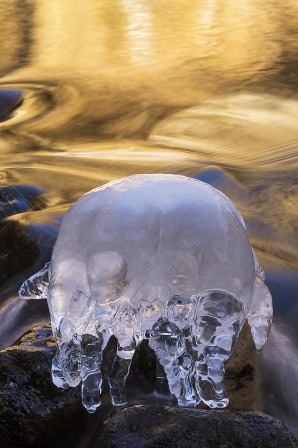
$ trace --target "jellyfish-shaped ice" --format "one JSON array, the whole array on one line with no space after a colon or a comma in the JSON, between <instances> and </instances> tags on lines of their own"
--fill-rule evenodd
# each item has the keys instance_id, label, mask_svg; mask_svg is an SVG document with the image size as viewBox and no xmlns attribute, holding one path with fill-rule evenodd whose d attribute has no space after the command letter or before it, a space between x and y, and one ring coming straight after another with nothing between
<instances>
[{"instance_id":1,"label":"jellyfish-shaped ice","mask_svg":"<svg viewBox=\"0 0 298 448\"><path fill-rule=\"evenodd\" d=\"M53 382L59 387L76 386L81 382L83 404L89 412L94 412L100 404L102 378L101 373L102 352L112 334L118 339L118 348L109 380L112 401L116 406L126 402L125 383L136 346L146 337L164 370L171 393L175 395L180 406L196 406L201 400L211 408L225 407L229 402L224 385L224 365L231 354L245 320L249 321L256 346L259 350L267 339L272 317L271 295L264 283L264 274L250 245L242 217L231 201L223 194L209 185L194 179L176 175L137 175L111 182L86 194L70 208L64 217L50 264L22 285L20 292L22 298L47 298L58 349L52 367Z\"/></svg>"}]
</instances>

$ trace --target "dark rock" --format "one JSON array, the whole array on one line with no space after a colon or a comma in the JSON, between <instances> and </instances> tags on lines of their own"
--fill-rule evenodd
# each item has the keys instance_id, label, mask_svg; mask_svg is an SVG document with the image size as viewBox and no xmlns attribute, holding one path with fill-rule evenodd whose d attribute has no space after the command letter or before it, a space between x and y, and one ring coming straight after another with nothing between
<instances>
[{"instance_id":1,"label":"dark rock","mask_svg":"<svg viewBox=\"0 0 298 448\"><path fill-rule=\"evenodd\" d=\"M103 369L104 383L101 407L93 414L89 414L82 405L80 384L78 387L65 390L58 389L52 382L51 375L51 364L56 348L55 341L50 323L32 329L16 341L14 345L0 352L0 448L54 448L92 447L99 428L112 410L108 386L107 377L112 365L116 349L116 340L112 337L104 352L103 361Z\"/></svg>"},{"instance_id":2,"label":"dark rock","mask_svg":"<svg viewBox=\"0 0 298 448\"><path fill-rule=\"evenodd\" d=\"M36 261L39 255L39 249L37 245L33 240L26 232L26 227L15 221L4 220L0 222L0 286L11 277L17 273L27 268Z\"/></svg>"},{"instance_id":3,"label":"dark rock","mask_svg":"<svg viewBox=\"0 0 298 448\"><path fill-rule=\"evenodd\" d=\"M32 331L25 336L14 346L0 352L0 448L17 448L46 445L46 441L50 440L55 435L59 435L59 431L64 431L74 414L81 411L81 403L80 392L78 388L71 388L63 392L53 385L50 374L51 362L55 352L55 344L49 324Z\"/></svg>"},{"instance_id":4,"label":"dark rock","mask_svg":"<svg viewBox=\"0 0 298 448\"><path fill-rule=\"evenodd\" d=\"M63 391L54 386L51 379L51 364L55 351L55 343L50 324L46 324L30 331L16 342L14 346L0 352L0 448L46 447L65 448L86 448L116 446L144 446L148 447L185 446L217 446L223 448L233 447L237 445L216 445L220 432L220 428L231 425L235 430L242 425L249 433L253 441L262 422L266 435L269 421L274 422L272 432L275 438L277 424L281 429L281 424L275 420L257 413L232 413L228 411L207 411L165 407L160 404L174 404L175 400L168 392L167 386L162 390L155 379L156 365L155 355L146 340L137 348L127 383L128 387L128 403L147 405L133 407L117 413L107 421L108 414L115 411L111 404L107 378L112 366L116 350L117 340L112 336L104 352L102 368L103 378L102 405L92 416L83 407L81 401L80 386ZM231 405L236 408L249 406L257 391L256 383L257 373L255 352L248 327L245 326L233 356L226 366L228 392L231 397ZM207 428L213 425L215 429L205 440L215 440L214 445L193 445L202 437L194 427L194 419L201 419L200 424L207 435ZM148 445L143 440L156 430L156 444L151 446L152 439ZM178 433L182 433L180 445L170 445ZM121 433L128 444L120 445ZM168 438L160 438L163 427ZM111 434L114 423L119 430ZM255 420L256 429L249 429L250 424L254 425ZM280 447L294 446L280 443ZM126 415L130 433L126 428ZM190 442L183 443L183 437ZM100 429L105 420L104 430ZM263 447L272 445L252 445ZM249 446L238 444L242 448ZM107 442L102 442L107 436ZM156 394L156 390L163 393Z\"/></svg>"},{"instance_id":5,"label":"dark rock","mask_svg":"<svg viewBox=\"0 0 298 448\"><path fill-rule=\"evenodd\" d=\"M231 358L225 363L225 384L229 400L228 409L255 409L262 410L263 407L260 380L259 355L252 338L249 324L245 322Z\"/></svg>"},{"instance_id":6,"label":"dark rock","mask_svg":"<svg viewBox=\"0 0 298 448\"><path fill-rule=\"evenodd\" d=\"M141 405L120 410L106 421L93 448L169 448L173 447L188 448L298 448L297 442L289 431L277 420L260 412L248 411L207 410L172 407L157 405Z\"/></svg>"}]
</instances>

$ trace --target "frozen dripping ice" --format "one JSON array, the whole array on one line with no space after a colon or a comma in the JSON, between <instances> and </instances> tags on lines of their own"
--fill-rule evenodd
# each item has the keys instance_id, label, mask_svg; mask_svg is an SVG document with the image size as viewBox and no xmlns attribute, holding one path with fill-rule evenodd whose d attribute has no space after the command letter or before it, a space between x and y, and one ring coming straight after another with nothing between
<instances>
[{"instance_id":1,"label":"frozen dripping ice","mask_svg":"<svg viewBox=\"0 0 298 448\"><path fill-rule=\"evenodd\" d=\"M136 346L147 338L165 372L170 390L177 398L179 405L196 406L201 400L211 408L225 407L229 402L224 385L224 364L230 356L244 322L248 319L256 346L259 350L267 339L272 317L271 295L264 283L264 274L249 242L242 217L231 201L223 194L207 184L184 176L156 174L152 175L137 175L111 182L84 195L65 215L47 272L48 286L44 269L23 284L20 290L21 298L47 298L58 350L53 361L52 374L54 383L60 387L75 386L82 382L82 401L88 412L94 412L100 404L102 352L112 334L118 339L118 348L109 380L112 401L116 406L126 402L125 383Z\"/></svg>"}]
</instances>

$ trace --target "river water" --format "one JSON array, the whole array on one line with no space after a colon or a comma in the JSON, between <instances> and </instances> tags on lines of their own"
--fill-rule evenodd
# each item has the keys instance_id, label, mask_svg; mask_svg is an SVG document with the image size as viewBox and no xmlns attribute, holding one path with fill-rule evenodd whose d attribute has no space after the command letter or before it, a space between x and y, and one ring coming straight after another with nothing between
<instances>
[{"instance_id":1,"label":"river water","mask_svg":"<svg viewBox=\"0 0 298 448\"><path fill-rule=\"evenodd\" d=\"M264 409L283 420L297 435L298 407L298 300L297 206L298 192L298 0L184 0L84 0L9 0L0 0L0 214L0 334L2 347L8 346L33 325L49 320L46 304L19 302L17 290L22 281L48 261L64 211L86 191L113 179L137 173L180 173L206 181L226 193L239 208L246 222L250 239L267 273L267 283L273 296L275 314L271 339L264 350Z\"/></svg>"}]
</instances>

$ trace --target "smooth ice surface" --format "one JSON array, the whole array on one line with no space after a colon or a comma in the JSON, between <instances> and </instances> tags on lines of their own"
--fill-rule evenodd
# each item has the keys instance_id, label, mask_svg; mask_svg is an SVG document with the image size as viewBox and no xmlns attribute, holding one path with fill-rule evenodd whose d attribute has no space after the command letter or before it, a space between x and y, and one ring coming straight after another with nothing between
<instances>
[{"instance_id":1,"label":"smooth ice surface","mask_svg":"<svg viewBox=\"0 0 298 448\"><path fill-rule=\"evenodd\" d=\"M267 339L272 317L271 295L264 283L264 274L250 245L242 217L231 201L216 189L198 180L176 175L137 175L112 182L89 192L73 205L64 217L49 267L27 280L19 291L22 298L47 298L57 343L57 352L53 361L52 374L54 383L59 387L76 386L82 381L82 401L88 412L94 412L100 404L102 378L101 373L102 352L112 334L118 339L118 349L109 379L112 401L116 406L126 402L125 383L136 347L145 337L157 355L159 371L163 367L170 389L181 406L196 406L201 400L211 408L225 407L229 402L224 387L224 364L231 355L244 321L248 319L256 346L259 350Z\"/></svg>"}]
</instances>

